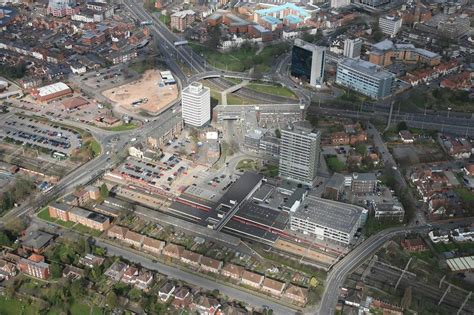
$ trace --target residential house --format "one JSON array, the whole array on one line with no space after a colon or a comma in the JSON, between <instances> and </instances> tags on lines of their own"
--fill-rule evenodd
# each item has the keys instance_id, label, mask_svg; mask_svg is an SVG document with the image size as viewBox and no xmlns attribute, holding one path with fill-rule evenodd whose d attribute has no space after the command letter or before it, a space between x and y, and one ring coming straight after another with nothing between
<instances>
[{"instance_id":1,"label":"residential house","mask_svg":"<svg viewBox=\"0 0 474 315\"><path fill-rule=\"evenodd\" d=\"M165 242L155 239L148 237L144 237L143 242L143 249L151 253L156 254L160 254L161 252L165 246Z\"/></svg>"},{"instance_id":2,"label":"residential house","mask_svg":"<svg viewBox=\"0 0 474 315\"><path fill-rule=\"evenodd\" d=\"M285 286L285 283L267 278L266 277L263 281L262 286L262 290L274 296L279 297L282 295L283 290Z\"/></svg>"},{"instance_id":3,"label":"residential house","mask_svg":"<svg viewBox=\"0 0 474 315\"><path fill-rule=\"evenodd\" d=\"M427 250L427 249L426 245L423 240L419 238L414 238L416 239L405 239L401 241L401 245L403 248L405 250L409 252L418 252Z\"/></svg>"},{"instance_id":4,"label":"residential house","mask_svg":"<svg viewBox=\"0 0 474 315\"><path fill-rule=\"evenodd\" d=\"M67 265L63 270L62 276L71 280L76 280L82 278L84 275L84 270L80 268L71 265Z\"/></svg>"},{"instance_id":5,"label":"residential house","mask_svg":"<svg viewBox=\"0 0 474 315\"><path fill-rule=\"evenodd\" d=\"M184 249L185 250L183 246L170 243L167 245L166 245L162 251L162 254L165 256L176 259L181 259Z\"/></svg>"},{"instance_id":6,"label":"residential house","mask_svg":"<svg viewBox=\"0 0 474 315\"><path fill-rule=\"evenodd\" d=\"M399 133L401 139L403 143L412 143L414 142L414 138L411 132L407 130L401 130Z\"/></svg>"},{"instance_id":7,"label":"residential house","mask_svg":"<svg viewBox=\"0 0 474 315\"><path fill-rule=\"evenodd\" d=\"M304 288L290 284L287 288L284 293L284 297L288 299L294 303L300 305L305 305L307 302L308 290Z\"/></svg>"},{"instance_id":8,"label":"residential house","mask_svg":"<svg viewBox=\"0 0 474 315\"><path fill-rule=\"evenodd\" d=\"M90 268L93 268L94 266L98 266L102 265L105 259L101 257L93 255L94 254L86 254L85 256L80 258L79 263Z\"/></svg>"},{"instance_id":9,"label":"residential house","mask_svg":"<svg viewBox=\"0 0 474 315\"><path fill-rule=\"evenodd\" d=\"M190 291L187 287L179 287L176 291L174 296L175 296L174 300L173 300L172 304L175 308L182 309L187 309L190 305L192 302L192 295Z\"/></svg>"},{"instance_id":10,"label":"residential house","mask_svg":"<svg viewBox=\"0 0 474 315\"><path fill-rule=\"evenodd\" d=\"M449 233L445 231L439 230L433 230L428 233L428 235L433 243L438 243L442 242L445 243L449 243L450 239L449 238Z\"/></svg>"},{"instance_id":11,"label":"residential house","mask_svg":"<svg viewBox=\"0 0 474 315\"><path fill-rule=\"evenodd\" d=\"M42 279L48 279L50 274L49 264L45 262L44 256L39 255L33 254L26 259L24 258L20 259L18 265L18 269L22 272L35 277Z\"/></svg>"},{"instance_id":12,"label":"residential house","mask_svg":"<svg viewBox=\"0 0 474 315\"><path fill-rule=\"evenodd\" d=\"M191 308L195 310L201 315L212 315L216 314L220 307L220 303L217 299L211 298L208 297L204 295L201 295L196 298L195 299L191 306Z\"/></svg>"},{"instance_id":13,"label":"residential house","mask_svg":"<svg viewBox=\"0 0 474 315\"><path fill-rule=\"evenodd\" d=\"M24 250L40 254L43 252L52 241L54 237L53 235L39 230L34 231L30 232L25 236L21 240L21 245Z\"/></svg>"},{"instance_id":14,"label":"residential house","mask_svg":"<svg viewBox=\"0 0 474 315\"><path fill-rule=\"evenodd\" d=\"M137 276L139 275L139 269L133 266L129 266L124 272L122 276L121 281L127 284L134 284L136 281Z\"/></svg>"},{"instance_id":15,"label":"residential house","mask_svg":"<svg viewBox=\"0 0 474 315\"><path fill-rule=\"evenodd\" d=\"M240 280L245 270L245 268L241 266L236 265L231 263L228 263L222 268L221 273L223 276L231 278L234 280Z\"/></svg>"},{"instance_id":16,"label":"residential house","mask_svg":"<svg viewBox=\"0 0 474 315\"><path fill-rule=\"evenodd\" d=\"M116 281L119 281L122 277L125 271L128 267L128 265L120 261L117 261L111 265L104 273L107 276L111 278Z\"/></svg>"},{"instance_id":17,"label":"residential house","mask_svg":"<svg viewBox=\"0 0 474 315\"><path fill-rule=\"evenodd\" d=\"M124 242L136 248L141 248L144 236L138 233L128 230L125 235Z\"/></svg>"},{"instance_id":18,"label":"residential house","mask_svg":"<svg viewBox=\"0 0 474 315\"><path fill-rule=\"evenodd\" d=\"M124 240L127 233L129 231L128 228L116 225L113 225L107 232L107 236L111 238L115 238L120 240Z\"/></svg>"},{"instance_id":19,"label":"residential house","mask_svg":"<svg viewBox=\"0 0 474 315\"><path fill-rule=\"evenodd\" d=\"M191 251L185 250L184 250L181 256L181 261L186 264L196 267L199 267L201 260L203 256L202 255Z\"/></svg>"},{"instance_id":20,"label":"residential house","mask_svg":"<svg viewBox=\"0 0 474 315\"><path fill-rule=\"evenodd\" d=\"M471 164L467 164L463 169L464 172L467 176L474 177L474 164L470 163Z\"/></svg>"},{"instance_id":21,"label":"residential house","mask_svg":"<svg viewBox=\"0 0 474 315\"><path fill-rule=\"evenodd\" d=\"M138 276L135 280L135 286L140 289L146 291L149 287L151 283L153 280L153 274L150 272L141 270Z\"/></svg>"},{"instance_id":22,"label":"residential house","mask_svg":"<svg viewBox=\"0 0 474 315\"><path fill-rule=\"evenodd\" d=\"M348 145L350 142L350 137L347 133L343 132L333 132L331 136L331 144L334 145Z\"/></svg>"},{"instance_id":23,"label":"residential house","mask_svg":"<svg viewBox=\"0 0 474 315\"><path fill-rule=\"evenodd\" d=\"M176 288L174 284L168 281L160 288L158 293L159 299L163 302L167 302L173 294L174 293Z\"/></svg>"},{"instance_id":24,"label":"residential house","mask_svg":"<svg viewBox=\"0 0 474 315\"><path fill-rule=\"evenodd\" d=\"M201 259L201 270L209 272L218 273L219 273L222 267L223 263L223 262L218 260L203 256Z\"/></svg>"},{"instance_id":25,"label":"residential house","mask_svg":"<svg viewBox=\"0 0 474 315\"><path fill-rule=\"evenodd\" d=\"M0 280L8 280L13 277L16 276L17 272L17 269L15 264L6 260L2 259L0 259Z\"/></svg>"},{"instance_id":26,"label":"residential house","mask_svg":"<svg viewBox=\"0 0 474 315\"><path fill-rule=\"evenodd\" d=\"M243 272L241 282L243 283L242 284L250 286L256 288L260 288L264 279L264 276L256 273L252 272L246 270L246 271Z\"/></svg>"}]
</instances>

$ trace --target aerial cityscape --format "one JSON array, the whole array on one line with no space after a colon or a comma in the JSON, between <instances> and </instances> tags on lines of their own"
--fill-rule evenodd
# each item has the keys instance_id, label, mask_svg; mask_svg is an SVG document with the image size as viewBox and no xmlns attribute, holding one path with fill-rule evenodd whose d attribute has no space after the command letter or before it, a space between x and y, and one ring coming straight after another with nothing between
<instances>
[{"instance_id":1,"label":"aerial cityscape","mask_svg":"<svg viewBox=\"0 0 474 315\"><path fill-rule=\"evenodd\" d=\"M251 315L474 314L474 35L474 1L461 0L0 0L0 315L36 314L58 315L147 314Z\"/></svg>"}]
</instances>

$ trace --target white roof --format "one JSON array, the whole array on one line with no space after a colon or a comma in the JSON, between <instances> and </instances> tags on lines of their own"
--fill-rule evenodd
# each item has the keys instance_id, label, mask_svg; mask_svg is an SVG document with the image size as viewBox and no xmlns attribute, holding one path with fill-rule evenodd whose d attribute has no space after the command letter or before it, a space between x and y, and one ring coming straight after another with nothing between
<instances>
[{"instance_id":1,"label":"white roof","mask_svg":"<svg viewBox=\"0 0 474 315\"><path fill-rule=\"evenodd\" d=\"M70 90L69 86L64 83L60 82L49 85L45 86L44 86L38 89L38 93L40 97L42 97L53 94L59 92Z\"/></svg>"},{"instance_id":2,"label":"white roof","mask_svg":"<svg viewBox=\"0 0 474 315\"><path fill-rule=\"evenodd\" d=\"M451 270L453 271L457 271L470 270L474 269L474 256L467 256L469 257L464 257L448 259L447 258L446 262Z\"/></svg>"},{"instance_id":3,"label":"white roof","mask_svg":"<svg viewBox=\"0 0 474 315\"><path fill-rule=\"evenodd\" d=\"M172 14L171 16L176 17L184 17L188 15L193 15L196 13L192 10L186 10L182 11L179 11Z\"/></svg>"}]
</instances>

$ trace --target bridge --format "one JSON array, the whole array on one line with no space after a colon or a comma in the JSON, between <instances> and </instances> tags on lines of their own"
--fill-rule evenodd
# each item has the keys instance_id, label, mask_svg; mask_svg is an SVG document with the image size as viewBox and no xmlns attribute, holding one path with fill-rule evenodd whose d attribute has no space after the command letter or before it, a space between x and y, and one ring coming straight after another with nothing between
<instances>
[{"instance_id":1,"label":"bridge","mask_svg":"<svg viewBox=\"0 0 474 315\"><path fill-rule=\"evenodd\" d=\"M206 79L221 78L232 78L246 80L256 80L268 82L274 82L267 74L259 78L253 76L248 72L233 72L227 71L221 70L223 71L208 71L199 73L192 76L187 79L189 83Z\"/></svg>"}]
</instances>

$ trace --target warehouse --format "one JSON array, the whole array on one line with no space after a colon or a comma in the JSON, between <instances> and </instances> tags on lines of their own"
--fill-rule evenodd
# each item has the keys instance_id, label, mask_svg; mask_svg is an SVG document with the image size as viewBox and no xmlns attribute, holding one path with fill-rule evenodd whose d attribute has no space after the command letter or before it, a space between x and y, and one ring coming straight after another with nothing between
<instances>
[{"instance_id":1,"label":"warehouse","mask_svg":"<svg viewBox=\"0 0 474 315\"><path fill-rule=\"evenodd\" d=\"M31 95L39 101L43 102L47 102L54 99L69 95L73 93L72 89L64 83L60 82L52 84L31 90Z\"/></svg>"}]
</instances>

